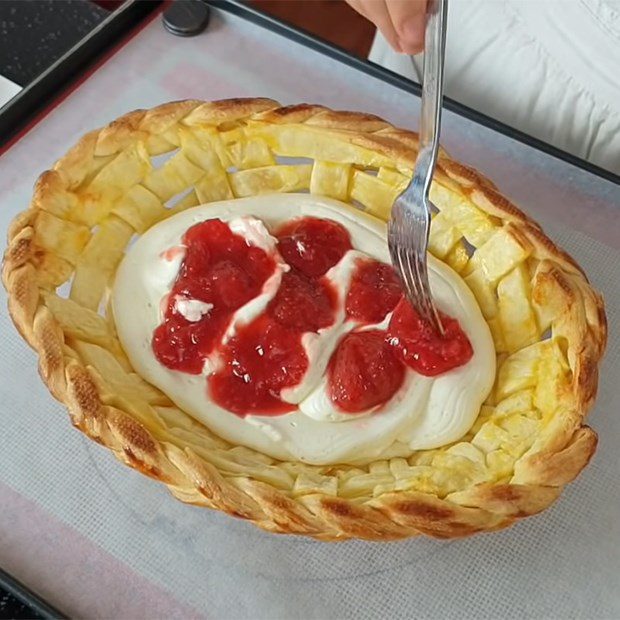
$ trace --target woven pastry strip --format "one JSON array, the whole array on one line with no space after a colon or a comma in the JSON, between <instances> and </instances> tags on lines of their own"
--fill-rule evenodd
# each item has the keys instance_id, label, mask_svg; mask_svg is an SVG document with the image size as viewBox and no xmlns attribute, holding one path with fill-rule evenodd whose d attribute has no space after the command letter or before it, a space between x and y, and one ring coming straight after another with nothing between
<instances>
[{"instance_id":1,"label":"woven pastry strip","mask_svg":"<svg viewBox=\"0 0 620 620\"><path fill-rule=\"evenodd\" d=\"M578 265L546 237L540 227L500 194L490 181L441 152L430 196L438 209L431 228L430 250L460 273L475 295L492 332L498 357L497 381L472 430L460 441L442 448L360 466L316 466L278 461L245 447L229 445L175 406L165 395L134 372L119 343L109 308L109 290L117 266L130 242L155 223L192 206L220 200L276 192L308 191L345 201L386 220L394 198L408 181L418 145L417 135L370 115L333 111L316 105L281 106L269 99L240 99L215 102L183 101L129 113L102 129L89 133L38 180L30 207L12 222L2 278L9 294L9 311L18 330L39 355L40 374L54 396L67 405L74 426L112 450L121 461L166 484L177 498L244 518L269 531L310 535L327 541L354 538L387 540L422 534L445 538L498 529L546 508L587 463L596 448L596 434L582 422L596 394L598 367L607 339L602 299L590 286Z\"/></svg>"}]
</instances>

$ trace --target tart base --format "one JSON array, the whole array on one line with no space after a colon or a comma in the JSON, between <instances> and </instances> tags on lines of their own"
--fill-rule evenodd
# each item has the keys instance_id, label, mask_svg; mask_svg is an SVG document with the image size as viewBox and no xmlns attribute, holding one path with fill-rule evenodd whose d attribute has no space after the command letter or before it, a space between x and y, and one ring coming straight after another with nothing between
<instances>
[{"instance_id":1,"label":"tart base","mask_svg":"<svg viewBox=\"0 0 620 620\"><path fill-rule=\"evenodd\" d=\"M406 185L417 152L418 136L373 116L304 104L285 108L268 99L236 99L216 102L184 101L132 112L87 135L38 180L30 207L11 224L2 275L9 297L9 311L18 330L39 356L39 372L54 397L67 405L74 426L111 450L121 461L166 484L178 499L245 518L267 531L307 535L324 540L364 539L389 540L424 534L444 539L499 529L546 508L589 461L596 448L596 433L583 423L596 395L599 365L606 343L606 322L602 298L591 287L579 266L545 236L540 227L500 194L489 180L441 152L430 197L440 210L431 227L431 252L461 273L476 296L494 336L499 367L497 383L473 430L457 444L363 467L343 466L318 467L276 461L252 450L227 444L174 406L166 396L135 374L116 338L113 317L106 311L110 284L128 242L156 222L195 204L268 192L310 191L358 205L384 220L396 195ZM58 288L70 281L69 297L60 296ZM159 168L153 159L163 154L171 155Z\"/></svg>"}]
</instances>

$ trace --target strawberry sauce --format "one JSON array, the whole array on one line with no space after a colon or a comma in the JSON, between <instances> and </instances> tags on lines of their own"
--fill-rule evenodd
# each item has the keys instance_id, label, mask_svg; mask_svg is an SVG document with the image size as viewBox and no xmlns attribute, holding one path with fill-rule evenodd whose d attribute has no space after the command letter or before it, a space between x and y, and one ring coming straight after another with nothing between
<instances>
[{"instance_id":1,"label":"strawberry sauce","mask_svg":"<svg viewBox=\"0 0 620 620\"><path fill-rule=\"evenodd\" d=\"M396 355L394 348L385 340L385 333L378 330L366 330L349 333L342 339L332 357L328 369L328 385L331 399L343 413L357 413L365 411L388 401L400 387L404 378L405 368Z\"/></svg>"},{"instance_id":2,"label":"strawberry sauce","mask_svg":"<svg viewBox=\"0 0 620 620\"><path fill-rule=\"evenodd\" d=\"M152 345L157 360L168 368L192 374L200 374L208 358L216 367L207 379L211 400L235 414L281 415L295 410L296 406L282 401L280 390L300 384L310 365L302 343L303 333L317 332L334 324L339 296L325 275L352 247L348 231L337 222L305 216L288 222L273 233L278 241L277 252L272 254L249 243L219 219L207 220L188 229L182 239L184 257L176 280L163 306L163 320L153 333ZM455 319L442 315L446 332L442 337L425 324L404 299L399 281L391 266L369 258L357 261L344 303L345 320L357 324L338 343L327 368L328 392L335 407L344 413L355 414L375 408L390 400L402 385L407 366L428 377L441 374L466 363L473 354L471 344ZM268 279L275 273L278 254L290 267L282 275L279 288L263 312L248 324L237 325L233 336L224 343L224 335L236 311L259 295ZM185 317L179 310L179 300L203 301L201 314ZM383 321L393 311L387 331L371 327Z\"/></svg>"},{"instance_id":3,"label":"strawberry sauce","mask_svg":"<svg viewBox=\"0 0 620 620\"><path fill-rule=\"evenodd\" d=\"M398 278L391 265L372 260L359 260L352 277L351 284L347 295L345 307L347 317L353 320L369 324L381 322L396 306L402 295L402 289Z\"/></svg>"},{"instance_id":4,"label":"strawberry sauce","mask_svg":"<svg viewBox=\"0 0 620 620\"><path fill-rule=\"evenodd\" d=\"M432 326L425 322L403 297L392 315L387 332L388 341L393 345L402 361L418 373L427 376L436 376L463 365L469 361L473 355L473 350L469 340L461 328L457 320L440 312L440 317L444 331L443 336L437 333Z\"/></svg>"},{"instance_id":5,"label":"strawberry sauce","mask_svg":"<svg viewBox=\"0 0 620 620\"><path fill-rule=\"evenodd\" d=\"M274 270L275 261L262 250L248 245L242 237L234 234L226 224L216 218L193 226L184 235L182 241L185 248L185 255L176 281L168 298L163 321L156 329L153 336L153 350L158 361L169 368L192 374L201 374L205 359L215 348L221 339L234 311L258 295L264 283ZM212 310L198 321L192 323L176 311L176 297L193 299L212 304Z\"/></svg>"}]
</instances>

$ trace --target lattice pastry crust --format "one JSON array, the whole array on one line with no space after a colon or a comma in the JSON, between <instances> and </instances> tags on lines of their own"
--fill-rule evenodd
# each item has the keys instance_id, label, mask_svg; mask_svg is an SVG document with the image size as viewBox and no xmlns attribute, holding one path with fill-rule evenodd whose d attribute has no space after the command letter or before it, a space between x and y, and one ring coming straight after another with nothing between
<instances>
[{"instance_id":1,"label":"lattice pastry crust","mask_svg":"<svg viewBox=\"0 0 620 620\"><path fill-rule=\"evenodd\" d=\"M364 466L310 466L295 462L280 462L247 448L227 444L181 410L133 371L119 344L107 302L109 286L128 242L156 222L197 204L264 193L308 190L354 204L385 220L396 193L406 184L418 146L417 136L370 115L333 111L313 104L282 107L267 98L213 102L183 101L129 113L102 129L87 134L37 182L30 207L12 222L3 268L10 313L20 333L39 354L40 374L54 396L68 407L73 424L127 464L165 483L180 500L225 511L273 532L304 534L326 540L354 538L386 540L422 534L445 538L499 529L547 507L588 462L596 447L596 434L582 422L595 397L599 363L607 340L603 299L592 289L579 266L545 236L539 226L501 195L490 181L441 152L431 195L439 210L432 223L431 251L458 271L472 289L491 328L498 356L497 382L473 429L456 444Z\"/></svg>"}]
</instances>

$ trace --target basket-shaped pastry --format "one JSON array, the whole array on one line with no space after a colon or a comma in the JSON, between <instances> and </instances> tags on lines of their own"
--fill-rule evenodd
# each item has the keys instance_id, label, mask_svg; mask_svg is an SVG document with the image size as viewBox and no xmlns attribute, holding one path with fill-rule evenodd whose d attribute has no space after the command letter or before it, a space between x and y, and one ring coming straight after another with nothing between
<instances>
[{"instance_id":1,"label":"basket-shaped pastry","mask_svg":"<svg viewBox=\"0 0 620 620\"><path fill-rule=\"evenodd\" d=\"M576 263L548 239L538 225L502 196L488 179L440 153L430 197L438 209L431 227L430 252L458 272L473 292L493 336L497 358L496 382L473 427L457 443L361 465L318 466L277 460L249 448L229 444L175 405L167 396L136 373L119 343L108 294L128 244L156 223L195 205L274 192L308 192L345 201L386 221L393 200L408 182L418 145L417 136L370 115L334 111L315 105L280 106L268 98L212 102L184 101L130 113L87 135L38 180L30 207L13 221L2 276L9 295L9 311L19 331L39 355L40 374L55 398L67 405L73 424L128 465L166 484L179 500L224 511L273 532L303 534L326 540L354 538L386 540L424 534L447 539L500 528L545 509L588 462L596 447L596 434L583 422L596 394L599 363L606 343L604 304Z\"/></svg>"}]
</instances>

